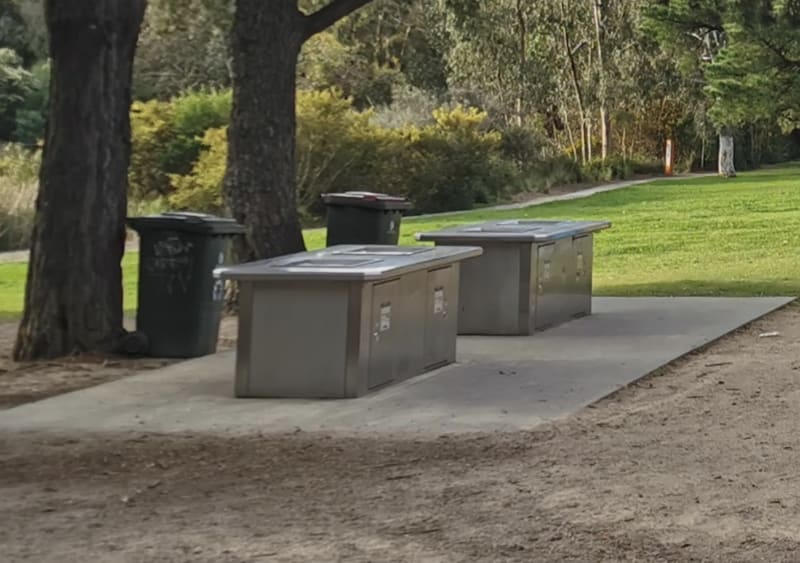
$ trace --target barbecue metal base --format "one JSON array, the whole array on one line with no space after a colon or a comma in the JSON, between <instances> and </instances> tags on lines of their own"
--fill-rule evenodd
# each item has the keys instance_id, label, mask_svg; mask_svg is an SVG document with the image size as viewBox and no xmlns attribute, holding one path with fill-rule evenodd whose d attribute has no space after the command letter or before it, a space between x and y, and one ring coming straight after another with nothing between
<instances>
[{"instance_id":1,"label":"barbecue metal base","mask_svg":"<svg viewBox=\"0 0 800 563\"><path fill-rule=\"evenodd\" d=\"M297 281L265 280L240 281L239 322L235 391L237 397L330 398L358 397L382 386L397 382L455 361L458 296L459 263L410 273L384 281Z\"/></svg>"},{"instance_id":2,"label":"barbecue metal base","mask_svg":"<svg viewBox=\"0 0 800 563\"><path fill-rule=\"evenodd\" d=\"M463 244L480 245L484 251L482 256L463 263L460 279L460 297L458 333L464 335L526 335L591 313L593 246L593 236L588 234L547 243L515 242L479 243L472 241ZM448 240L448 245L459 244Z\"/></svg>"}]
</instances>

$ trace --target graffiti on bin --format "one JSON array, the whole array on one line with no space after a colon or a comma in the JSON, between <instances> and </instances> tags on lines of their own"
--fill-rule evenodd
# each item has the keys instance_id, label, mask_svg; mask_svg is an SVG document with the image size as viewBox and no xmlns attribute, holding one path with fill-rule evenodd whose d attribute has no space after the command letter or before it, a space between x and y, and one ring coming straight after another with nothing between
<instances>
[{"instance_id":1,"label":"graffiti on bin","mask_svg":"<svg viewBox=\"0 0 800 563\"><path fill-rule=\"evenodd\" d=\"M167 293L172 296L175 292L187 293L192 276L193 264L192 250L195 244L182 240L174 235L156 242L153 246L152 255L146 258L144 262L145 271L150 275L159 277L164 280Z\"/></svg>"}]
</instances>

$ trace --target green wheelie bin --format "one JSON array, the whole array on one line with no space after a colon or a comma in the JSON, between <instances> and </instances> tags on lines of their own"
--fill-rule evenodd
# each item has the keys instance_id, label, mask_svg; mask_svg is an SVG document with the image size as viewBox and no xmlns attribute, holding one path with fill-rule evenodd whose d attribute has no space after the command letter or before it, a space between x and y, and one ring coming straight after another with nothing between
<instances>
[{"instance_id":1,"label":"green wheelie bin","mask_svg":"<svg viewBox=\"0 0 800 563\"><path fill-rule=\"evenodd\" d=\"M129 226L138 233L140 240L140 256L138 282L137 331L146 337L148 356L168 358L191 358L215 353L225 296L224 281L213 278L213 270L226 262L231 237L244 233L244 228L231 219L198 213L178 212L167 212L160 214L127 219Z\"/></svg>"},{"instance_id":2,"label":"green wheelie bin","mask_svg":"<svg viewBox=\"0 0 800 563\"><path fill-rule=\"evenodd\" d=\"M322 196L327 209L327 246L348 244L383 245L398 245L400 227L404 211L410 209L411 205L405 198L370 192L346 192L326 194Z\"/></svg>"}]
</instances>

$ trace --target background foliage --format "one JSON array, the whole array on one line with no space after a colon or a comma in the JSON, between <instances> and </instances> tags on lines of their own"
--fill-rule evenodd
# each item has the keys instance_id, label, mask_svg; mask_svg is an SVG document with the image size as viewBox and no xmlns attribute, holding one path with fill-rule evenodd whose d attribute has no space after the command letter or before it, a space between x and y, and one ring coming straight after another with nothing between
<instances>
[{"instance_id":1,"label":"background foliage","mask_svg":"<svg viewBox=\"0 0 800 563\"><path fill-rule=\"evenodd\" d=\"M800 0L745 2L734 0L541 0L384 0L372 3L306 43L299 59L297 178L301 210L308 225L321 222L320 194L349 189L377 190L411 197L417 212L466 209L566 184L604 181L660 171L665 139L676 141L678 171L714 169L720 128L733 128L736 144L736 165L739 170L797 158L800 109ZM137 51L132 119L134 148L130 176L132 207L138 210L172 207L225 213L219 193L226 157L226 128L231 107L229 38L233 3L229 0L150 0ZM0 189L12 195L0 200L0 248L25 246L36 191L37 147L45 129L49 69L41 0L0 0L0 143L8 146L1 151ZM300 0L303 10L317 10L327 0Z\"/></svg>"}]
</instances>

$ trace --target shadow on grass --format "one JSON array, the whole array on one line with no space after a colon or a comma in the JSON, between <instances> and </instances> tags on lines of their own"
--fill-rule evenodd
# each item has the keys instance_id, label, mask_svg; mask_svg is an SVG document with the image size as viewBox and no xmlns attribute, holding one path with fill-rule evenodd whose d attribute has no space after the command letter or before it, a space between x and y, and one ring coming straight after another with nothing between
<instances>
[{"instance_id":1,"label":"shadow on grass","mask_svg":"<svg viewBox=\"0 0 800 563\"><path fill-rule=\"evenodd\" d=\"M656 297L662 296L673 297L702 296L707 297L757 297L800 296L800 280L756 280L734 281L702 280L678 280L676 281L658 281L649 283L629 284L620 283L614 284L604 284L595 288L594 294L600 296L627 297L625 296Z\"/></svg>"}]
</instances>

